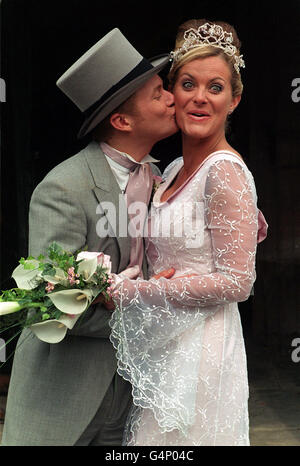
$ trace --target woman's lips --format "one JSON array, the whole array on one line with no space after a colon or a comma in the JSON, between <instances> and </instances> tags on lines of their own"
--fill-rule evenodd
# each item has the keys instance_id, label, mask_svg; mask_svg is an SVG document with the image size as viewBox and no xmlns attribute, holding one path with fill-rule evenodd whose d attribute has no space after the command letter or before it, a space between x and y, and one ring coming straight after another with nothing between
<instances>
[{"instance_id":1,"label":"woman's lips","mask_svg":"<svg viewBox=\"0 0 300 466\"><path fill-rule=\"evenodd\" d=\"M188 111L188 116L194 120L199 121L204 121L211 117L210 116L207 112L195 111L196 112L193 111L189 112Z\"/></svg>"}]
</instances>

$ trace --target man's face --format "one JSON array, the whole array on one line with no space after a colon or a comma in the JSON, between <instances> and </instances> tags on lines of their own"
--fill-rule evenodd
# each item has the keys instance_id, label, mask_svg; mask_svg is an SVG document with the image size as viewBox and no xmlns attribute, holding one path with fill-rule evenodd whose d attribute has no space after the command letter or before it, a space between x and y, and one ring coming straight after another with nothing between
<instances>
[{"instance_id":1,"label":"man's face","mask_svg":"<svg viewBox=\"0 0 300 466\"><path fill-rule=\"evenodd\" d=\"M136 93L134 99L134 105L135 111L131 118L131 123L133 131L133 135L140 140L148 141L152 145L161 140L177 132L178 128L175 119L175 114L174 99L172 94L164 89L162 79L156 74L140 89Z\"/></svg>"}]
</instances>

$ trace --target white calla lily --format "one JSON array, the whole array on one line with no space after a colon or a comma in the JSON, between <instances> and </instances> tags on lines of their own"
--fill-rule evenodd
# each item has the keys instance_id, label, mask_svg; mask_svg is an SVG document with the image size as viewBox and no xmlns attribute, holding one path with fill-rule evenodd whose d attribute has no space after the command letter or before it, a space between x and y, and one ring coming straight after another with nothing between
<instances>
[{"instance_id":1,"label":"white calla lily","mask_svg":"<svg viewBox=\"0 0 300 466\"><path fill-rule=\"evenodd\" d=\"M78 269L78 273L83 276L84 281L88 282L91 281L92 277L96 271L98 263L97 262L97 256L93 258L84 260L79 264Z\"/></svg>"},{"instance_id":2,"label":"white calla lily","mask_svg":"<svg viewBox=\"0 0 300 466\"><path fill-rule=\"evenodd\" d=\"M76 261L83 260L88 260L93 259L98 257L101 253L97 252L95 252L83 251L79 253L76 258Z\"/></svg>"},{"instance_id":3,"label":"white calla lily","mask_svg":"<svg viewBox=\"0 0 300 466\"><path fill-rule=\"evenodd\" d=\"M107 269L107 274L111 273L111 267L112 265L110 260L110 256L105 254L101 252L94 252L84 251L80 253L77 256L76 260L84 260L84 261L96 258L97 260L97 265L101 265L103 267Z\"/></svg>"},{"instance_id":4,"label":"white calla lily","mask_svg":"<svg viewBox=\"0 0 300 466\"><path fill-rule=\"evenodd\" d=\"M76 315L84 312L89 305L93 298L93 294L91 290L86 289L82 290L78 289L71 289L69 290L64 290L52 293L49 293L48 297L52 301L56 308L66 314Z\"/></svg>"},{"instance_id":5,"label":"white calla lily","mask_svg":"<svg viewBox=\"0 0 300 466\"><path fill-rule=\"evenodd\" d=\"M22 309L22 305L21 307L18 302L11 301L9 302L0 302L0 316L13 313L18 311Z\"/></svg>"},{"instance_id":6,"label":"white calla lily","mask_svg":"<svg viewBox=\"0 0 300 466\"><path fill-rule=\"evenodd\" d=\"M64 315L57 319L53 319L31 325L30 328L35 335L42 341L49 343L58 343L63 340L66 334L68 329L72 329L79 318L81 314L75 315L77 316L72 317L68 315Z\"/></svg>"},{"instance_id":7,"label":"white calla lily","mask_svg":"<svg viewBox=\"0 0 300 466\"><path fill-rule=\"evenodd\" d=\"M54 270L56 271L54 276L52 275L43 275L44 280L54 285L59 284L66 286L68 282L66 274L63 269L57 268Z\"/></svg>"},{"instance_id":8,"label":"white calla lily","mask_svg":"<svg viewBox=\"0 0 300 466\"><path fill-rule=\"evenodd\" d=\"M27 260L26 263L30 264L35 267L32 269L25 269L23 263L16 267L12 274L12 277L15 281L19 289L28 289L26 290L34 289L37 285L37 280L40 276L39 263L37 260L33 259L31 260Z\"/></svg>"}]
</instances>

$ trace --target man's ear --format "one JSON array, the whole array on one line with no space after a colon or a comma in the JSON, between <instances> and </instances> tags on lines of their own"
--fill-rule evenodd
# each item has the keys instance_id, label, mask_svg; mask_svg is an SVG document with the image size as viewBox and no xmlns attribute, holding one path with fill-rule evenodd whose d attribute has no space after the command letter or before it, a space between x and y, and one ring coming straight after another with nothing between
<instances>
[{"instance_id":1,"label":"man's ear","mask_svg":"<svg viewBox=\"0 0 300 466\"><path fill-rule=\"evenodd\" d=\"M132 130L130 118L128 118L125 114L117 113L113 113L110 118L110 122L113 127L118 130L128 132Z\"/></svg>"}]
</instances>

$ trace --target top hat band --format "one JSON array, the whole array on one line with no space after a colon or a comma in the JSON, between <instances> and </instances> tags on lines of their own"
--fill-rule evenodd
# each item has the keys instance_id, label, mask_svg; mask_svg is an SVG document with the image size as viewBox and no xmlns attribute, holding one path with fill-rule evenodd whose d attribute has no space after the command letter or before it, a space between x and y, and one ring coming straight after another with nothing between
<instances>
[{"instance_id":1,"label":"top hat band","mask_svg":"<svg viewBox=\"0 0 300 466\"><path fill-rule=\"evenodd\" d=\"M143 58L135 67L116 84L111 87L105 94L87 109L83 112L85 117L89 117L99 107L107 100L120 89L141 75L154 68L147 59Z\"/></svg>"}]
</instances>

